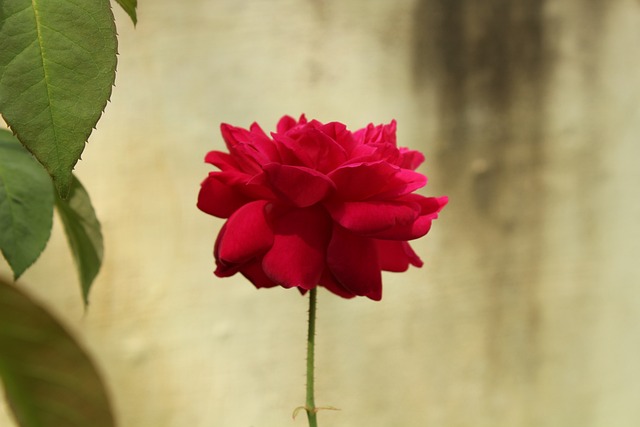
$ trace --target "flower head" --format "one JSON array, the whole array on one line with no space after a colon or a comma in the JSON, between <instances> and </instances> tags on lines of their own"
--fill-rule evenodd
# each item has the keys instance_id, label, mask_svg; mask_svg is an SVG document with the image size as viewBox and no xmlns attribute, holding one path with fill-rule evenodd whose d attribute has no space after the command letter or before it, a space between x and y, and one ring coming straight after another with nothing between
<instances>
[{"instance_id":1,"label":"flower head","mask_svg":"<svg viewBox=\"0 0 640 427\"><path fill-rule=\"evenodd\" d=\"M227 219L218 236L214 249L217 277L228 277L240 272L258 288L280 286L287 288L297 287L303 292L319 285L342 297L364 296L380 301L382 294L381 271L405 272L411 264L421 268L422 262L407 241L424 236L447 201L446 197L424 197L413 192L426 184L427 178L414 170L425 160L423 154L396 146L396 122L368 127L352 132L339 122L324 123L308 121L303 114L298 120L285 115L278 123L276 131L269 136L255 122L248 130L222 123L221 130L228 152L210 151L204 160L218 168L202 182L197 204L199 209L214 216Z\"/></svg>"}]
</instances>

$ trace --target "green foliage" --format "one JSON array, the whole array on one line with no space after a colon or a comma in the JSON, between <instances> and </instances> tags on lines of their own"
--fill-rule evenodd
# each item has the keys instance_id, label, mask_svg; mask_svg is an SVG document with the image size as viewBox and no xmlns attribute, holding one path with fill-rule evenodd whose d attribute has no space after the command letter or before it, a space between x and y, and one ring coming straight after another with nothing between
<instances>
[{"instance_id":1,"label":"green foliage","mask_svg":"<svg viewBox=\"0 0 640 427\"><path fill-rule=\"evenodd\" d=\"M51 315L16 288L0 280L0 374L11 409L21 427L49 427L72 426L114 427L115 424L107 394L101 379L89 357L73 338Z\"/></svg>"},{"instance_id":2,"label":"green foliage","mask_svg":"<svg viewBox=\"0 0 640 427\"><path fill-rule=\"evenodd\" d=\"M137 16L136 12L137 4L137 0L116 0L117 2L125 11L130 17L135 25L137 24Z\"/></svg>"},{"instance_id":3,"label":"green foliage","mask_svg":"<svg viewBox=\"0 0 640 427\"><path fill-rule=\"evenodd\" d=\"M63 223L80 278L84 302L88 305L88 295L91 285L101 266L103 253L103 241L100 224L93 208L88 193L74 175L68 199L56 198L56 208Z\"/></svg>"},{"instance_id":4,"label":"green foliage","mask_svg":"<svg viewBox=\"0 0 640 427\"><path fill-rule=\"evenodd\" d=\"M114 19L108 0L85 0L81 2L68 0L9 0L0 2L0 113L22 143L45 167L52 177L60 196L67 197L72 181L72 171L84 148L85 143L108 101L115 78L117 41Z\"/></svg>"},{"instance_id":5,"label":"green foliage","mask_svg":"<svg viewBox=\"0 0 640 427\"><path fill-rule=\"evenodd\" d=\"M17 278L38 258L50 236L54 201L64 226L81 281L83 297L86 305L90 287L101 266L103 250L101 229L87 192L72 172L84 149L85 144L102 113L110 96L115 77L117 45L116 29L109 0L0 0L0 113L18 138L0 128L0 248ZM0 374L10 406L21 427L78 426L111 427L115 425L104 387L90 359L67 332L44 310L15 288L0 280ZM137 0L116 0L136 24ZM24 148L26 147L45 168L46 172ZM46 171L53 178L54 189Z\"/></svg>"},{"instance_id":6,"label":"green foliage","mask_svg":"<svg viewBox=\"0 0 640 427\"><path fill-rule=\"evenodd\" d=\"M0 129L0 248L17 278L37 259L45 247L51 232L54 201L63 224L79 274L85 305L88 301L88 295L91 285L101 266L103 251L103 240L100 225L87 192L76 177L72 176L69 196L66 200L59 197L51 184L51 180L44 170L9 131Z\"/></svg>"},{"instance_id":7,"label":"green foliage","mask_svg":"<svg viewBox=\"0 0 640 427\"><path fill-rule=\"evenodd\" d=\"M21 145L10 132L0 129L0 248L12 269L16 279L38 258L45 247L51 233L54 199L50 178L42 167Z\"/></svg>"}]
</instances>

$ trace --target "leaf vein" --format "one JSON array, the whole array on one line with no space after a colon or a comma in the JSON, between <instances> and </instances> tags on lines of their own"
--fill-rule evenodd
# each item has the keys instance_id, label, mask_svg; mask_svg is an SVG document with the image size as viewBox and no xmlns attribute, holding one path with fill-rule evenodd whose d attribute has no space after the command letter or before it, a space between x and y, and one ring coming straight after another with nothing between
<instances>
[{"instance_id":1,"label":"leaf vein","mask_svg":"<svg viewBox=\"0 0 640 427\"><path fill-rule=\"evenodd\" d=\"M52 96L50 89L50 84L45 57L44 45L41 28L41 21L36 3L36 0L32 0L32 5L34 13L36 25L36 30L40 53L47 95L47 100L50 107L50 115L51 121L54 125L52 127L54 138L53 144L58 162L60 161L60 148L58 140L57 130L55 117L53 109Z\"/></svg>"}]
</instances>

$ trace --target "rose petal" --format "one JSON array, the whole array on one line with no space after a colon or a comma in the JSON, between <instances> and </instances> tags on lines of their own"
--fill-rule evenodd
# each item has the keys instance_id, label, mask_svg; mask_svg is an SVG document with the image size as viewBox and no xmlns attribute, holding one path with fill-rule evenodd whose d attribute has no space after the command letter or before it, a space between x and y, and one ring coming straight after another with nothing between
<instances>
[{"instance_id":1,"label":"rose petal","mask_svg":"<svg viewBox=\"0 0 640 427\"><path fill-rule=\"evenodd\" d=\"M409 194L420 188L424 187L427 182L427 177L417 172L407 169L400 169L388 182L381 190L379 193L374 196L377 199L382 199L395 198Z\"/></svg>"},{"instance_id":2,"label":"rose petal","mask_svg":"<svg viewBox=\"0 0 640 427\"><path fill-rule=\"evenodd\" d=\"M411 240L419 238L427 234L431 227L432 221L438 217L438 212L445 206L448 201L448 197L429 198L414 194L403 197L408 201L420 204L420 215L413 223L407 224L399 224L393 227L370 234L370 237L374 237L379 239L394 240Z\"/></svg>"},{"instance_id":3,"label":"rose petal","mask_svg":"<svg viewBox=\"0 0 640 427\"><path fill-rule=\"evenodd\" d=\"M416 239L422 237L428 233L431 227L433 219L436 217L429 215L420 217L411 224L405 224L399 225L377 232L369 234L369 236L379 239L407 241Z\"/></svg>"},{"instance_id":4,"label":"rose petal","mask_svg":"<svg viewBox=\"0 0 640 427\"><path fill-rule=\"evenodd\" d=\"M255 122L251 124L250 128L250 132L256 136L265 139L269 139L268 135L263 130L258 123Z\"/></svg>"},{"instance_id":5,"label":"rose petal","mask_svg":"<svg viewBox=\"0 0 640 427\"><path fill-rule=\"evenodd\" d=\"M320 283L321 275L325 268L325 254L331 231L331 223L329 218L321 208L308 208L306 209L295 209L279 217L274 220L274 232L275 236L273 245L264 258L262 265L264 271L271 280L286 288L299 287L306 289L312 289Z\"/></svg>"},{"instance_id":6,"label":"rose petal","mask_svg":"<svg viewBox=\"0 0 640 427\"><path fill-rule=\"evenodd\" d=\"M352 132L350 132L344 124L337 122L331 122L321 126L321 131L327 135L336 142L344 149L346 153L351 153L357 143L354 138Z\"/></svg>"},{"instance_id":7,"label":"rose petal","mask_svg":"<svg viewBox=\"0 0 640 427\"><path fill-rule=\"evenodd\" d=\"M335 184L337 191L337 196L344 200L355 201L368 199L379 192L380 190L399 169L385 162L378 162L376 163L368 163L352 164L341 167L331 172L328 176Z\"/></svg>"},{"instance_id":8,"label":"rose petal","mask_svg":"<svg viewBox=\"0 0 640 427\"><path fill-rule=\"evenodd\" d=\"M408 243L403 241L376 240L376 245L381 269L386 271L399 272L403 272L407 270L410 264L418 267L422 267L422 262L412 249Z\"/></svg>"},{"instance_id":9,"label":"rose petal","mask_svg":"<svg viewBox=\"0 0 640 427\"><path fill-rule=\"evenodd\" d=\"M332 138L320 130L313 127L310 123L309 125L291 130L285 134L274 134L273 137L277 144L280 144L280 152L282 160L288 164L297 165L302 165L321 172L327 173L334 169L346 161L347 157L345 150Z\"/></svg>"},{"instance_id":10,"label":"rose petal","mask_svg":"<svg viewBox=\"0 0 640 427\"><path fill-rule=\"evenodd\" d=\"M264 208L267 203L266 201L254 201L243 206L230 216L226 224L226 231L219 245L218 257L226 264L240 264L265 253L272 246L274 238L273 233L265 218Z\"/></svg>"},{"instance_id":11,"label":"rose petal","mask_svg":"<svg viewBox=\"0 0 640 427\"><path fill-rule=\"evenodd\" d=\"M272 161L269 157L257 150L253 145L245 143L240 143L228 149L232 156L236 161L242 171L248 174L253 175L260 173L262 164L268 163Z\"/></svg>"},{"instance_id":12,"label":"rose petal","mask_svg":"<svg viewBox=\"0 0 640 427\"><path fill-rule=\"evenodd\" d=\"M263 171L254 176L249 175L238 171L227 171L225 172L212 172L216 174L216 180L223 185L227 186L233 191L240 195L242 195L249 200L264 199L274 199L275 195L270 189L265 177Z\"/></svg>"},{"instance_id":13,"label":"rose petal","mask_svg":"<svg viewBox=\"0 0 640 427\"><path fill-rule=\"evenodd\" d=\"M245 129L224 123L223 122L220 126L221 135L226 144L228 149L240 143L245 143L250 141L251 137L249 131Z\"/></svg>"},{"instance_id":14,"label":"rose petal","mask_svg":"<svg viewBox=\"0 0 640 427\"><path fill-rule=\"evenodd\" d=\"M262 268L262 262L263 258L259 257L254 260L243 265L240 271L256 288L269 288L279 286L274 282L267 276Z\"/></svg>"},{"instance_id":15,"label":"rose petal","mask_svg":"<svg viewBox=\"0 0 640 427\"><path fill-rule=\"evenodd\" d=\"M226 222L222 227L216 239L214 246L214 257L216 262L216 266L215 275L219 277L229 277L234 275L238 270L238 266L234 265L230 265L222 261L219 257L219 251L220 243L223 238L226 231Z\"/></svg>"},{"instance_id":16,"label":"rose petal","mask_svg":"<svg viewBox=\"0 0 640 427\"><path fill-rule=\"evenodd\" d=\"M418 167L424 162L425 158L423 154L418 151L412 150L405 148L400 148L400 158L398 164L401 167L405 169L415 170Z\"/></svg>"},{"instance_id":17,"label":"rose petal","mask_svg":"<svg viewBox=\"0 0 640 427\"><path fill-rule=\"evenodd\" d=\"M255 123L251 128L252 130L250 134L252 137L250 141L246 143L247 149L256 160L262 163L265 163L269 161L280 161L279 152L273 141L258 127Z\"/></svg>"},{"instance_id":18,"label":"rose petal","mask_svg":"<svg viewBox=\"0 0 640 427\"><path fill-rule=\"evenodd\" d=\"M419 173L392 165L385 161L379 162L369 162L345 165L335 170L327 176L335 183L338 197L344 200L357 201L372 199L382 199L395 198L412 192L426 184L426 177Z\"/></svg>"},{"instance_id":19,"label":"rose petal","mask_svg":"<svg viewBox=\"0 0 640 427\"><path fill-rule=\"evenodd\" d=\"M356 295L343 287L333 276L333 274L326 268L321 278L320 285L324 287L331 292L341 297L349 299L355 297Z\"/></svg>"},{"instance_id":20,"label":"rose petal","mask_svg":"<svg viewBox=\"0 0 640 427\"><path fill-rule=\"evenodd\" d=\"M382 286L381 271L378 258L376 243L371 239L358 236L339 226L334 224L332 237L327 250L327 265L337 282L344 288L356 295L365 296L377 301L382 298Z\"/></svg>"},{"instance_id":21,"label":"rose petal","mask_svg":"<svg viewBox=\"0 0 640 427\"><path fill-rule=\"evenodd\" d=\"M262 164L273 161L281 161L278 152L272 140L254 123L251 127L251 131L226 124L220 125L221 133L232 157L240 169L245 172L252 174L258 173Z\"/></svg>"},{"instance_id":22,"label":"rose petal","mask_svg":"<svg viewBox=\"0 0 640 427\"><path fill-rule=\"evenodd\" d=\"M422 260L420 258L415 252L411 246L408 242L402 242L404 251L408 258L411 265L412 265L419 268L423 266L424 264Z\"/></svg>"},{"instance_id":23,"label":"rose petal","mask_svg":"<svg viewBox=\"0 0 640 427\"><path fill-rule=\"evenodd\" d=\"M354 132L354 137L357 141L359 145L363 145L364 144L370 139L371 139L371 134L375 131L376 127L373 123L369 123L365 128L359 129Z\"/></svg>"},{"instance_id":24,"label":"rose petal","mask_svg":"<svg viewBox=\"0 0 640 427\"><path fill-rule=\"evenodd\" d=\"M335 221L343 227L353 232L360 234L369 234L376 233L401 225L411 225L418 217L420 209L418 204L410 202L393 202L372 201L368 202L332 202L325 205Z\"/></svg>"},{"instance_id":25,"label":"rose petal","mask_svg":"<svg viewBox=\"0 0 640 427\"><path fill-rule=\"evenodd\" d=\"M416 194L405 196L406 200L419 201L422 208L422 213L438 213L447 205L449 200L448 196L434 197L426 197Z\"/></svg>"},{"instance_id":26,"label":"rose petal","mask_svg":"<svg viewBox=\"0 0 640 427\"><path fill-rule=\"evenodd\" d=\"M238 144L247 144L254 145L257 147L255 148L262 147L265 143L267 148L272 145L270 140L261 128L255 123L252 124L249 130L223 123L220 127L222 136L228 148L230 148Z\"/></svg>"},{"instance_id":27,"label":"rose petal","mask_svg":"<svg viewBox=\"0 0 640 427\"><path fill-rule=\"evenodd\" d=\"M398 241L376 240L376 246L381 270L396 272L403 272L407 270L409 266L409 262L404 252L402 245L403 242Z\"/></svg>"},{"instance_id":28,"label":"rose petal","mask_svg":"<svg viewBox=\"0 0 640 427\"><path fill-rule=\"evenodd\" d=\"M198 197L197 207L204 212L220 218L227 218L236 210L250 200L229 186L220 181L221 172L211 172L207 178L202 182Z\"/></svg>"},{"instance_id":29,"label":"rose petal","mask_svg":"<svg viewBox=\"0 0 640 427\"><path fill-rule=\"evenodd\" d=\"M210 151L205 157L205 162L213 165L217 167L222 171L231 170L238 170L239 166L232 156L227 153L222 152L218 151Z\"/></svg>"},{"instance_id":30,"label":"rose petal","mask_svg":"<svg viewBox=\"0 0 640 427\"><path fill-rule=\"evenodd\" d=\"M237 273L239 269L239 265L227 265L220 261L216 261L216 269L213 273L218 277L223 278L232 276Z\"/></svg>"},{"instance_id":31,"label":"rose petal","mask_svg":"<svg viewBox=\"0 0 640 427\"><path fill-rule=\"evenodd\" d=\"M297 121L290 116L286 115L281 118L278 123L276 129L277 129L277 133L282 134L288 131L293 128L299 124L306 124L307 122L306 118L303 113Z\"/></svg>"},{"instance_id":32,"label":"rose petal","mask_svg":"<svg viewBox=\"0 0 640 427\"><path fill-rule=\"evenodd\" d=\"M360 144L378 144L382 143L387 144L396 145L396 137L397 123L395 119L386 125L373 125L371 122L367 127L354 132L354 136Z\"/></svg>"},{"instance_id":33,"label":"rose petal","mask_svg":"<svg viewBox=\"0 0 640 427\"><path fill-rule=\"evenodd\" d=\"M264 166L265 178L275 194L284 200L298 207L308 207L324 199L332 191L334 186L332 181L323 174L314 170L305 167L282 165L275 163L271 163Z\"/></svg>"}]
</instances>

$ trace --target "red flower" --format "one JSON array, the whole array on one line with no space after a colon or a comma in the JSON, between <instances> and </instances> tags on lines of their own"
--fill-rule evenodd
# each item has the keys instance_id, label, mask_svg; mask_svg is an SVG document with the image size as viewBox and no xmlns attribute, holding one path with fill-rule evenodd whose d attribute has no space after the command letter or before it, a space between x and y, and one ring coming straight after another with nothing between
<instances>
[{"instance_id":1,"label":"red flower","mask_svg":"<svg viewBox=\"0 0 640 427\"><path fill-rule=\"evenodd\" d=\"M447 197L425 197L412 193L426 184L427 178L414 170L425 160L421 153L396 146L396 121L386 125L372 125L352 133L338 121L325 124L313 120L309 123L303 114L298 121L288 116L282 117L270 138L255 122L249 130L225 124L220 125L229 152L210 151L204 159L221 170L212 173L202 182L198 200L198 209L215 216L228 219L219 233L214 250L217 267L215 274L222 278L240 272L257 287L297 287L303 292L319 285L342 297L364 296L380 301L382 293L381 271L405 272L410 264L421 268L422 262L407 242L425 235L439 212L447 202Z\"/></svg>"}]
</instances>

